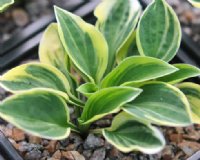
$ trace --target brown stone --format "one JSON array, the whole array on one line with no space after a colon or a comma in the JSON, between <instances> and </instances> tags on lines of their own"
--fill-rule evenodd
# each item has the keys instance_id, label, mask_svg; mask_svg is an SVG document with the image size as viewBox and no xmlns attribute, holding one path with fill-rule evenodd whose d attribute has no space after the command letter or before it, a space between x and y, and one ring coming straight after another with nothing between
<instances>
[{"instance_id":1,"label":"brown stone","mask_svg":"<svg viewBox=\"0 0 200 160\"><path fill-rule=\"evenodd\" d=\"M172 157L169 155L163 155L162 159L165 160L172 160Z\"/></svg>"},{"instance_id":2,"label":"brown stone","mask_svg":"<svg viewBox=\"0 0 200 160\"><path fill-rule=\"evenodd\" d=\"M59 160L61 159L61 154L60 150L58 150L53 154L52 158Z\"/></svg>"},{"instance_id":3,"label":"brown stone","mask_svg":"<svg viewBox=\"0 0 200 160\"><path fill-rule=\"evenodd\" d=\"M110 152L111 157L117 157L119 155L120 151L114 147L113 147L111 151Z\"/></svg>"},{"instance_id":4,"label":"brown stone","mask_svg":"<svg viewBox=\"0 0 200 160\"><path fill-rule=\"evenodd\" d=\"M80 152L74 151L70 151L64 152L63 150L62 154L62 158L66 158L68 160L85 160L85 158L80 154L78 153Z\"/></svg>"},{"instance_id":5,"label":"brown stone","mask_svg":"<svg viewBox=\"0 0 200 160\"><path fill-rule=\"evenodd\" d=\"M60 152L62 153L62 158L67 158L65 159L73 160L73 155L68 151L64 151Z\"/></svg>"},{"instance_id":6,"label":"brown stone","mask_svg":"<svg viewBox=\"0 0 200 160\"><path fill-rule=\"evenodd\" d=\"M21 130L17 128L13 128L12 134L12 138L16 141L21 141L25 139L25 133Z\"/></svg>"},{"instance_id":7,"label":"brown stone","mask_svg":"<svg viewBox=\"0 0 200 160\"><path fill-rule=\"evenodd\" d=\"M183 128L179 127L178 127L174 129L176 130L176 132L180 134L183 133L184 133L184 132Z\"/></svg>"},{"instance_id":8,"label":"brown stone","mask_svg":"<svg viewBox=\"0 0 200 160\"><path fill-rule=\"evenodd\" d=\"M170 142L171 141L177 143L178 143L182 142L183 138L183 135L181 134L173 134L169 135Z\"/></svg>"},{"instance_id":9,"label":"brown stone","mask_svg":"<svg viewBox=\"0 0 200 160\"><path fill-rule=\"evenodd\" d=\"M184 133L183 138L189 140L198 141L200 138L200 133L194 130L193 130L187 134L185 134Z\"/></svg>"},{"instance_id":10,"label":"brown stone","mask_svg":"<svg viewBox=\"0 0 200 160\"><path fill-rule=\"evenodd\" d=\"M75 148L75 144L69 144L66 148L67 151L73 151Z\"/></svg>"},{"instance_id":11,"label":"brown stone","mask_svg":"<svg viewBox=\"0 0 200 160\"><path fill-rule=\"evenodd\" d=\"M13 132L12 129L13 128L9 128L2 125L0 125L0 131L4 133L3 134L7 137L12 137Z\"/></svg>"},{"instance_id":12,"label":"brown stone","mask_svg":"<svg viewBox=\"0 0 200 160\"><path fill-rule=\"evenodd\" d=\"M42 140L40 137L33 136L29 136L29 143L38 144L40 144Z\"/></svg>"},{"instance_id":13,"label":"brown stone","mask_svg":"<svg viewBox=\"0 0 200 160\"><path fill-rule=\"evenodd\" d=\"M181 150L180 152L178 152L174 158L174 160L180 160L181 158L180 157L184 156L184 154Z\"/></svg>"},{"instance_id":14,"label":"brown stone","mask_svg":"<svg viewBox=\"0 0 200 160\"><path fill-rule=\"evenodd\" d=\"M11 143L15 148L16 149L18 150L20 145L14 141L14 140L9 138L9 140Z\"/></svg>"},{"instance_id":15,"label":"brown stone","mask_svg":"<svg viewBox=\"0 0 200 160\"><path fill-rule=\"evenodd\" d=\"M14 9L12 12L12 16L14 21L16 24L17 25L21 27L22 27L28 24L29 23L29 19L28 15L25 10L21 9Z\"/></svg>"},{"instance_id":16,"label":"brown stone","mask_svg":"<svg viewBox=\"0 0 200 160\"><path fill-rule=\"evenodd\" d=\"M191 125L183 129L187 132L185 133L188 133L193 132L195 129L194 125Z\"/></svg>"},{"instance_id":17,"label":"brown stone","mask_svg":"<svg viewBox=\"0 0 200 160\"><path fill-rule=\"evenodd\" d=\"M45 147L48 151L50 153L54 153L56 149L57 141L53 140L51 141L50 141L48 145Z\"/></svg>"},{"instance_id":18,"label":"brown stone","mask_svg":"<svg viewBox=\"0 0 200 160\"><path fill-rule=\"evenodd\" d=\"M192 12L190 11L186 11L183 13L187 21L190 22L194 19L194 16Z\"/></svg>"},{"instance_id":19,"label":"brown stone","mask_svg":"<svg viewBox=\"0 0 200 160\"><path fill-rule=\"evenodd\" d=\"M173 159L174 155L172 147L169 145L165 146L165 147L162 152L163 158L163 160L169 160Z\"/></svg>"},{"instance_id":20,"label":"brown stone","mask_svg":"<svg viewBox=\"0 0 200 160\"><path fill-rule=\"evenodd\" d=\"M182 149L181 150L188 156L191 156L192 155L196 152L200 150L200 144L196 142L188 141L183 141L182 143L178 144L178 147Z\"/></svg>"}]
</instances>

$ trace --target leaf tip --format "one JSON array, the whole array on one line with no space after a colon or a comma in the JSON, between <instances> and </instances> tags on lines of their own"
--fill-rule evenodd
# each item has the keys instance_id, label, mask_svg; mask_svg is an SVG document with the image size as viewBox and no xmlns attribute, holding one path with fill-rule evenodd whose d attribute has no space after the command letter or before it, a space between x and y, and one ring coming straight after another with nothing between
<instances>
[{"instance_id":1,"label":"leaf tip","mask_svg":"<svg viewBox=\"0 0 200 160\"><path fill-rule=\"evenodd\" d=\"M59 12L60 10L62 12L64 10L56 5L53 6L54 10L56 16Z\"/></svg>"}]
</instances>

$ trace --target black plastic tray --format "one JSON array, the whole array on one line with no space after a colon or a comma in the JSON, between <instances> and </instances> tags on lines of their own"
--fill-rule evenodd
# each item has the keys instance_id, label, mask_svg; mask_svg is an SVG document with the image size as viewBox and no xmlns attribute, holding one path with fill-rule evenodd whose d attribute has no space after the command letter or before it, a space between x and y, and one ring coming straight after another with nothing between
<instances>
[{"instance_id":1,"label":"black plastic tray","mask_svg":"<svg viewBox=\"0 0 200 160\"><path fill-rule=\"evenodd\" d=\"M18 62L22 61L25 57L30 56L36 55L38 54L36 48L37 48L45 28L52 22L56 21L54 14L43 17L20 32L15 35L9 40L1 45L0 46L0 73L14 66ZM91 15L94 19L94 16L92 16L92 12L97 4L101 1L99 0L92 0L90 1L82 1L82 3L81 4L79 0L76 5L74 4L72 8L68 8L68 10L82 17L87 20L91 19Z\"/></svg>"},{"instance_id":2,"label":"black plastic tray","mask_svg":"<svg viewBox=\"0 0 200 160\"><path fill-rule=\"evenodd\" d=\"M14 148L12 145L8 140L3 134L0 130L0 160L23 160L16 150Z\"/></svg>"}]
</instances>

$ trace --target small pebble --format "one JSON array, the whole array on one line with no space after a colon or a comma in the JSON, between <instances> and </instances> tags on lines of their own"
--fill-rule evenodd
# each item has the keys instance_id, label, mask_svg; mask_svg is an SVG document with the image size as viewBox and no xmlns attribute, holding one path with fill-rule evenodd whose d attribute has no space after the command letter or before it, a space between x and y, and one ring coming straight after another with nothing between
<instances>
[{"instance_id":1,"label":"small pebble","mask_svg":"<svg viewBox=\"0 0 200 160\"><path fill-rule=\"evenodd\" d=\"M27 160L39 160L42 156L42 155L41 151L37 150L33 149L35 150L29 151L31 152L26 153L24 159Z\"/></svg>"},{"instance_id":2,"label":"small pebble","mask_svg":"<svg viewBox=\"0 0 200 160\"><path fill-rule=\"evenodd\" d=\"M104 160L105 158L106 153L105 148L100 148L96 150L95 150L91 158L89 159L92 160Z\"/></svg>"},{"instance_id":3,"label":"small pebble","mask_svg":"<svg viewBox=\"0 0 200 160\"><path fill-rule=\"evenodd\" d=\"M33 136L29 136L29 143L40 144L42 140L40 137Z\"/></svg>"},{"instance_id":4,"label":"small pebble","mask_svg":"<svg viewBox=\"0 0 200 160\"><path fill-rule=\"evenodd\" d=\"M85 159L79 152L75 151L68 151L66 152L62 152L62 157L67 159L68 160L85 160Z\"/></svg>"},{"instance_id":5,"label":"small pebble","mask_svg":"<svg viewBox=\"0 0 200 160\"><path fill-rule=\"evenodd\" d=\"M29 152L35 149L38 150L42 150L43 148L43 146L38 144L31 144L24 141L22 142L20 142L19 145L19 151L22 152Z\"/></svg>"},{"instance_id":6,"label":"small pebble","mask_svg":"<svg viewBox=\"0 0 200 160\"><path fill-rule=\"evenodd\" d=\"M46 148L49 152L50 153L54 153L56 149L57 141L53 140L51 140L48 145L48 146L45 147L45 150Z\"/></svg>"},{"instance_id":7,"label":"small pebble","mask_svg":"<svg viewBox=\"0 0 200 160\"><path fill-rule=\"evenodd\" d=\"M61 158L61 154L60 150L58 150L53 154L52 158L60 160Z\"/></svg>"},{"instance_id":8,"label":"small pebble","mask_svg":"<svg viewBox=\"0 0 200 160\"><path fill-rule=\"evenodd\" d=\"M124 156L123 155L119 150L114 147L113 146L109 153L109 157L112 159L120 159Z\"/></svg>"},{"instance_id":9,"label":"small pebble","mask_svg":"<svg viewBox=\"0 0 200 160\"><path fill-rule=\"evenodd\" d=\"M12 16L14 20L14 22L15 22L17 26L22 27L28 24L29 23L29 19L28 15L25 10L18 8L20 9L14 9L12 12Z\"/></svg>"},{"instance_id":10,"label":"small pebble","mask_svg":"<svg viewBox=\"0 0 200 160\"><path fill-rule=\"evenodd\" d=\"M85 150L84 149L83 154L86 159L89 159L90 158L92 154L92 150Z\"/></svg>"},{"instance_id":11,"label":"small pebble","mask_svg":"<svg viewBox=\"0 0 200 160\"><path fill-rule=\"evenodd\" d=\"M183 135L181 134L170 134L169 137L170 141L175 142L173 143L178 143L182 142L183 138Z\"/></svg>"},{"instance_id":12,"label":"small pebble","mask_svg":"<svg viewBox=\"0 0 200 160\"><path fill-rule=\"evenodd\" d=\"M25 133L21 130L17 128L13 128L12 134L12 138L16 141L21 141L25 139Z\"/></svg>"},{"instance_id":13,"label":"small pebble","mask_svg":"<svg viewBox=\"0 0 200 160\"><path fill-rule=\"evenodd\" d=\"M104 140L103 139L93 135L94 134L89 134L85 142L84 143L84 149L95 149L103 146L104 144Z\"/></svg>"}]
</instances>

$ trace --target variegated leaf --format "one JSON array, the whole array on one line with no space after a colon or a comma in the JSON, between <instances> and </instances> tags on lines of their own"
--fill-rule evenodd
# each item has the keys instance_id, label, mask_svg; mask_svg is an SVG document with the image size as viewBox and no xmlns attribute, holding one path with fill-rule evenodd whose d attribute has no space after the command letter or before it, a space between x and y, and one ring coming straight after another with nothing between
<instances>
[{"instance_id":1,"label":"variegated leaf","mask_svg":"<svg viewBox=\"0 0 200 160\"><path fill-rule=\"evenodd\" d=\"M183 93L178 89L172 85L161 82L151 82L144 84L140 87L143 91L140 96L138 96L135 100L128 104L123 107L123 110L128 113L134 116L155 124L169 126L187 126L191 124L191 111L187 99Z\"/></svg>"},{"instance_id":2,"label":"variegated leaf","mask_svg":"<svg viewBox=\"0 0 200 160\"><path fill-rule=\"evenodd\" d=\"M187 83L182 83L178 85L177 85L180 90L185 94L190 104L190 106L192 113L192 119L194 123L196 123L200 124L200 85L189 82L185 82Z\"/></svg>"},{"instance_id":3,"label":"variegated leaf","mask_svg":"<svg viewBox=\"0 0 200 160\"><path fill-rule=\"evenodd\" d=\"M2 11L9 6L14 3L14 0L0 0L0 13Z\"/></svg>"},{"instance_id":4,"label":"variegated leaf","mask_svg":"<svg viewBox=\"0 0 200 160\"><path fill-rule=\"evenodd\" d=\"M103 88L111 86L125 85L129 85L133 84L137 82L142 82L164 76L172 73L178 70L178 69L171 65L161 60L155 58L149 57L136 56L132 56L132 57L127 58L123 61L110 73L106 76L102 82L101 87Z\"/></svg>"},{"instance_id":5,"label":"variegated leaf","mask_svg":"<svg viewBox=\"0 0 200 160\"><path fill-rule=\"evenodd\" d=\"M101 33L93 26L85 22L79 17L68 12L60 8L56 7L55 6L56 19L57 17L59 33L63 45L70 58L74 64L85 76L88 79L92 82L96 82L98 83L102 77L105 71L107 66L108 56L108 49L106 41Z\"/></svg>"},{"instance_id":6,"label":"variegated leaf","mask_svg":"<svg viewBox=\"0 0 200 160\"><path fill-rule=\"evenodd\" d=\"M141 55L149 56L158 58L168 62L169 61L176 55L177 51L179 48L181 40L181 29L179 21L175 13L171 7L169 6L165 0L153 0L153 1L146 9L139 23L136 37L137 39L137 44L139 51Z\"/></svg>"},{"instance_id":7,"label":"variegated leaf","mask_svg":"<svg viewBox=\"0 0 200 160\"><path fill-rule=\"evenodd\" d=\"M70 70L70 64L68 56L63 46L58 33L58 27L56 23L53 23L49 25L45 31L42 38L40 42L39 51L39 57L41 62L47 64L51 65L55 67L59 70L66 76L69 83L71 87L71 91L74 93L76 87L76 83L74 79L69 72Z\"/></svg>"},{"instance_id":8,"label":"variegated leaf","mask_svg":"<svg viewBox=\"0 0 200 160\"><path fill-rule=\"evenodd\" d=\"M165 145L165 141L163 136L158 129L145 122L139 121L128 114L123 112L121 113L115 117L110 128L106 129L103 130L103 134L107 141L123 152L140 151L149 154L153 154L161 151Z\"/></svg>"},{"instance_id":9,"label":"variegated leaf","mask_svg":"<svg viewBox=\"0 0 200 160\"><path fill-rule=\"evenodd\" d=\"M70 132L70 128L71 124L69 122L69 111L63 99L47 89L35 89L37 90L32 90L21 93L8 98L4 101L0 103L0 117L21 129L22 129L34 135L46 138L53 139L63 139L69 136Z\"/></svg>"},{"instance_id":10,"label":"variegated leaf","mask_svg":"<svg viewBox=\"0 0 200 160\"><path fill-rule=\"evenodd\" d=\"M187 0L196 7L200 8L200 0Z\"/></svg>"},{"instance_id":11,"label":"variegated leaf","mask_svg":"<svg viewBox=\"0 0 200 160\"><path fill-rule=\"evenodd\" d=\"M132 56L136 56L140 55L137 47L136 40L136 30L131 36L122 47L119 51L117 55L117 59L118 65L124 58Z\"/></svg>"},{"instance_id":12,"label":"variegated leaf","mask_svg":"<svg viewBox=\"0 0 200 160\"><path fill-rule=\"evenodd\" d=\"M53 67L49 65L37 63L28 63L30 64L25 64L12 69L0 77L0 83L2 87L9 91L14 93L24 91L35 88L48 88L52 89L56 91L60 91L66 96L64 97L68 97L66 93L70 94L68 95L70 96L71 95L70 90L70 86L66 78L60 71Z\"/></svg>"},{"instance_id":13,"label":"variegated leaf","mask_svg":"<svg viewBox=\"0 0 200 160\"><path fill-rule=\"evenodd\" d=\"M99 89L98 86L97 86L93 83L86 83L82 85L77 88L77 91L81 93L87 97L89 97L95 92Z\"/></svg>"},{"instance_id":14,"label":"variegated leaf","mask_svg":"<svg viewBox=\"0 0 200 160\"><path fill-rule=\"evenodd\" d=\"M63 46L58 33L58 27L56 23L53 23L49 25L45 31L42 38L40 42L39 53L40 61L43 63L49 64L57 68L64 73L68 72L69 67L68 56Z\"/></svg>"},{"instance_id":15,"label":"variegated leaf","mask_svg":"<svg viewBox=\"0 0 200 160\"><path fill-rule=\"evenodd\" d=\"M116 55L123 46L129 39L134 32L137 23L141 12L141 7L138 1L139 0L103 0L101 4L96 8L95 13L96 18L97 16L97 24L96 24L99 29L104 35L107 41L109 48L109 58L107 72L108 72L113 69L111 68L114 66Z\"/></svg>"},{"instance_id":16,"label":"variegated leaf","mask_svg":"<svg viewBox=\"0 0 200 160\"><path fill-rule=\"evenodd\" d=\"M109 88L103 89L96 92L91 96L89 98L84 107L84 109L80 119L79 120L80 123L83 124L89 124L109 114L118 112L119 111L121 106L131 101L137 97L141 92L142 90L130 87L111 87Z\"/></svg>"},{"instance_id":17,"label":"variegated leaf","mask_svg":"<svg viewBox=\"0 0 200 160\"><path fill-rule=\"evenodd\" d=\"M179 69L179 70L173 73L166 76L162 77L157 80L165 82L172 84L174 84L180 82L184 80L192 77L199 76L200 74L200 69L199 69L196 67L192 66L188 64L175 64L174 66Z\"/></svg>"}]
</instances>

